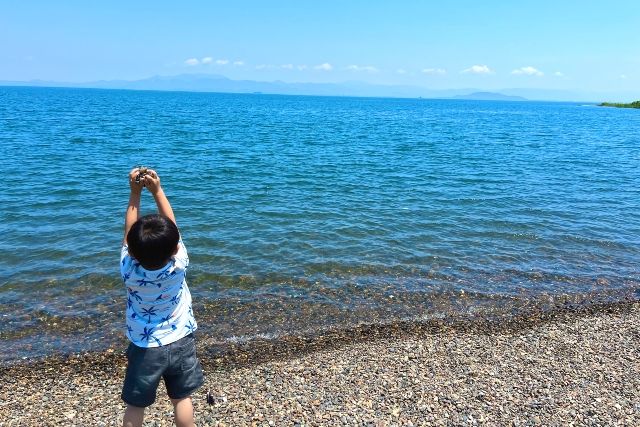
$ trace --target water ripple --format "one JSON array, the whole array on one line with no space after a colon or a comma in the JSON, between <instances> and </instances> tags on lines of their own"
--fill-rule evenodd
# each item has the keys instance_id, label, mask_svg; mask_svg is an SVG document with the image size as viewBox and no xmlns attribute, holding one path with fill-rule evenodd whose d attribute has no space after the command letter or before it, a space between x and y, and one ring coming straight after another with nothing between
<instances>
[{"instance_id":1,"label":"water ripple","mask_svg":"<svg viewBox=\"0 0 640 427\"><path fill-rule=\"evenodd\" d=\"M116 265L122 234L122 220L128 196L126 175L131 165L144 164L159 169L192 259L190 278L196 299L217 308L240 294L244 303L269 310L259 299L296 295L293 300L272 305L299 314L308 303L321 310L333 303L344 316L344 306L366 321L366 308L379 306L404 317L418 305L408 303L402 293L455 292L463 288L468 295L505 296L523 293L557 295L592 291L605 282L607 289L634 289L640 280L640 116L636 111L579 107L569 103L520 103L431 100L332 98L29 88L0 88L0 154L3 158L0 221L0 301L5 303L0 314L12 315L21 310L36 310L43 319L63 315L66 305L74 317L93 316L92 305L110 307L120 298ZM62 291L85 299L86 313ZM143 197L143 213L154 210L150 197ZM217 320L241 326L241 319L222 316ZM312 315L298 317L302 329ZM101 291L91 296L85 292L88 286Z\"/></svg>"}]
</instances>

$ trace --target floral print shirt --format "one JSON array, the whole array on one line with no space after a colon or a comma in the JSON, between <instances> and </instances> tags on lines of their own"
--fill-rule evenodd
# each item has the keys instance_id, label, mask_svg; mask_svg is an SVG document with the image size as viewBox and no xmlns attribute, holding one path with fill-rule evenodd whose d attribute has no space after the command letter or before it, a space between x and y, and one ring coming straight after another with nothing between
<instances>
[{"instance_id":1,"label":"floral print shirt","mask_svg":"<svg viewBox=\"0 0 640 427\"><path fill-rule=\"evenodd\" d=\"M197 326L193 313L191 296L186 280L186 270L189 263L188 252L180 239L178 251L163 268L156 270L147 270L142 265L129 255L126 243L122 248L120 267L123 280L127 290L126 318L127 336L131 342L140 347L158 347L174 342L196 330Z\"/></svg>"}]
</instances>

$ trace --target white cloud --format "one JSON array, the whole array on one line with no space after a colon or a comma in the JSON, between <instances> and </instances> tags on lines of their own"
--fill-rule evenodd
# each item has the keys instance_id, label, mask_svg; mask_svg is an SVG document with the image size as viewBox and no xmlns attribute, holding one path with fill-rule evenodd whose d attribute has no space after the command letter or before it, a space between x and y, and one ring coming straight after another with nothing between
<instances>
[{"instance_id":1,"label":"white cloud","mask_svg":"<svg viewBox=\"0 0 640 427\"><path fill-rule=\"evenodd\" d=\"M260 64L255 67L257 71L258 70L261 70L269 68L271 68L271 66L266 64Z\"/></svg>"},{"instance_id":2,"label":"white cloud","mask_svg":"<svg viewBox=\"0 0 640 427\"><path fill-rule=\"evenodd\" d=\"M204 64L211 64L213 62L213 58L211 57L205 57L201 59L201 63Z\"/></svg>"},{"instance_id":3,"label":"white cloud","mask_svg":"<svg viewBox=\"0 0 640 427\"><path fill-rule=\"evenodd\" d=\"M242 61L234 61L233 64L235 66L240 66L244 65L244 62Z\"/></svg>"},{"instance_id":4,"label":"white cloud","mask_svg":"<svg viewBox=\"0 0 640 427\"><path fill-rule=\"evenodd\" d=\"M196 66L200 64L200 61L196 58L190 58L186 60L185 59L184 63L189 66Z\"/></svg>"},{"instance_id":5,"label":"white cloud","mask_svg":"<svg viewBox=\"0 0 640 427\"><path fill-rule=\"evenodd\" d=\"M327 63L324 63L314 67L314 69L319 70L326 71L330 71L334 68L333 67L331 64Z\"/></svg>"},{"instance_id":6,"label":"white cloud","mask_svg":"<svg viewBox=\"0 0 640 427\"><path fill-rule=\"evenodd\" d=\"M294 68L293 64L284 64L280 66L282 67L280 68L290 70Z\"/></svg>"},{"instance_id":7,"label":"white cloud","mask_svg":"<svg viewBox=\"0 0 640 427\"><path fill-rule=\"evenodd\" d=\"M426 68L421 70L423 72L422 73L430 75L442 75L446 74L446 70L445 69L437 68Z\"/></svg>"},{"instance_id":8,"label":"white cloud","mask_svg":"<svg viewBox=\"0 0 640 427\"><path fill-rule=\"evenodd\" d=\"M405 70L401 68L400 68L396 70L396 73L399 74L406 74L406 70Z\"/></svg>"},{"instance_id":9,"label":"white cloud","mask_svg":"<svg viewBox=\"0 0 640 427\"><path fill-rule=\"evenodd\" d=\"M366 66L352 65L350 65L345 68L350 71L360 72L364 72L375 73L379 71L376 67L368 65Z\"/></svg>"},{"instance_id":10,"label":"white cloud","mask_svg":"<svg viewBox=\"0 0 640 427\"><path fill-rule=\"evenodd\" d=\"M474 65L462 71L462 73L483 74L493 74L493 72L488 66L484 65Z\"/></svg>"},{"instance_id":11,"label":"white cloud","mask_svg":"<svg viewBox=\"0 0 640 427\"><path fill-rule=\"evenodd\" d=\"M219 59L214 62L218 65L227 65L229 62L229 60L225 59Z\"/></svg>"},{"instance_id":12,"label":"white cloud","mask_svg":"<svg viewBox=\"0 0 640 427\"><path fill-rule=\"evenodd\" d=\"M297 67L296 68L301 71L304 70L305 70L309 67L307 65L301 64L302 65L297 65Z\"/></svg>"},{"instance_id":13,"label":"white cloud","mask_svg":"<svg viewBox=\"0 0 640 427\"><path fill-rule=\"evenodd\" d=\"M627 76L625 74L621 74L619 77L621 78L619 79L627 79Z\"/></svg>"},{"instance_id":14,"label":"white cloud","mask_svg":"<svg viewBox=\"0 0 640 427\"><path fill-rule=\"evenodd\" d=\"M555 73L554 71L554 76L560 77L564 77L564 73L560 72L561 71L556 71Z\"/></svg>"},{"instance_id":15,"label":"white cloud","mask_svg":"<svg viewBox=\"0 0 640 427\"><path fill-rule=\"evenodd\" d=\"M544 73L531 66L527 66L517 69L513 70L510 74L519 75L523 75L536 76L540 77L544 75Z\"/></svg>"}]
</instances>

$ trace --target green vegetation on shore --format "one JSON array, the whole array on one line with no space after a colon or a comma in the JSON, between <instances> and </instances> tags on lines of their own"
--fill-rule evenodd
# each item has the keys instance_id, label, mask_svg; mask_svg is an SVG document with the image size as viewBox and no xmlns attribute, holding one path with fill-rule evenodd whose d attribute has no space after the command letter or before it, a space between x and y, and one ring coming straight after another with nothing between
<instances>
[{"instance_id":1,"label":"green vegetation on shore","mask_svg":"<svg viewBox=\"0 0 640 427\"><path fill-rule=\"evenodd\" d=\"M635 102L627 103L614 103L604 102L598 105L601 106L607 107L628 108L636 108L640 109L640 101L633 101Z\"/></svg>"}]
</instances>

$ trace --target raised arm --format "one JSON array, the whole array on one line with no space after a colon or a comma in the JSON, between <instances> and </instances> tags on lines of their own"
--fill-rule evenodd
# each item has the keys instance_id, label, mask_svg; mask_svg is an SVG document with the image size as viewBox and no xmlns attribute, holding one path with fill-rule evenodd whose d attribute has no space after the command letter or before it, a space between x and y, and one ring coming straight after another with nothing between
<instances>
[{"instance_id":1,"label":"raised arm","mask_svg":"<svg viewBox=\"0 0 640 427\"><path fill-rule=\"evenodd\" d=\"M167 217L173 221L177 225L175 217L171 206L160 184L160 179L157 173L153 170L148 170L147 174L144 179L144 184L153 196L158 209L158 213Z\"/></svg>"},{"instance_id":2,"label":"raised arm","mask_svg":"<svg viewBox=\"0 0 640 427\"><path fill-rule=\"evenodd\" d=\"M138 173L138 168L133 168L129 174L130 195L128 205L125 216L124 236L123 243L126 244L127 235L132 226L137 220L140 214L140 205L141 193L144 186L142 180L136 180Z\"/></svg>"}]
</instances>

